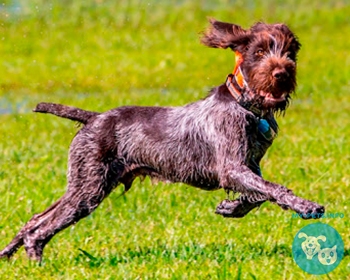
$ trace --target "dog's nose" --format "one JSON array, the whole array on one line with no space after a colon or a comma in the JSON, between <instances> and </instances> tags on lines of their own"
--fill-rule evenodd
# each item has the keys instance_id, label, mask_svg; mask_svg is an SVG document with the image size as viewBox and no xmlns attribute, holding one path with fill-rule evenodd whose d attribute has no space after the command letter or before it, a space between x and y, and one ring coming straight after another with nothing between
<instances>
[{"instance_id":1,"label":"dog's nose","mask_svg":"<svg viewBox=\"0 0 350 280\"><path fill-rule=\"evenodd\" d=\"M288 76L288 72L283 69L279 68L278 68L274 70L273 69L272 76L277 80L283 80L287 78Z\"/></svg>"}]
</instances>

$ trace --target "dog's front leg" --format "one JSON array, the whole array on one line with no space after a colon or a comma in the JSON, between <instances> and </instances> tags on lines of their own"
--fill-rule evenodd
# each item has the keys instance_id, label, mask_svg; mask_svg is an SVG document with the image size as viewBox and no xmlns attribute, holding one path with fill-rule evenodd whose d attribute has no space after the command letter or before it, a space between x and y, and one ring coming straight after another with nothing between
<instances>
[{"instance_id":1,"label":"dog's front leg","mask_svg":"<svg viewBox=\"0 0 350 280\"><path fill-rule=\"evenodd\" d=\"M294 195L292 191L281 185L270 182L263 179L254 173L246 166L234 166L236 167L227 172L225 180L224 188L229 189L235 186L233 190L245 193L252 193L256 197L260 197L262 202L265 199L277 204L284 209L292 209L304 218L320 218L325 211L324 207L316 203L299 197ZM231 206L233 207L237 207L237 202Z\"/></svg>"},{"instance_id":2,"label":"dog's front leg","mask_svg":"<svg viewBox=\"0 0 350 280\"><path fill-rule=\"evenodd\" d=\"M221 215L226 218L241 218L247 215L251 211L256 208L260 207L267 199L262 195L258 193L246 192L242 194L237 198L233 200L227 199L223 200L217 207L215 213ZM257 175L261 176L260 171L259 174L253 171ZM226 189L229 195L230 189Z\"/></svg>"},{"instance_id":3,"label":"dog's front leg","mask_svg":"<svg viewBox=\"0 0 350 280\"><path fill-rule=\"evenodd\" d=\"M217 207L215 213L221 215L226 218L241 218L245 216L252 210L258 207L266 201L266 199L261 199L255 200L254 198L252 199L249 195L243 194L245 195L240 195L237 199L233 200L227 199L223 200Z\"/></svg>"}]
</instances>

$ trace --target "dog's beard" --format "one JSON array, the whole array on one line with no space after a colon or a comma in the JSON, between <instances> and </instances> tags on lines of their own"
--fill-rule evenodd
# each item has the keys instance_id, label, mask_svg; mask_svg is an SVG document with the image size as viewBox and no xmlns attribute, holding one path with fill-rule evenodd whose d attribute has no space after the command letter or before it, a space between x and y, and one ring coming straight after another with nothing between
<instances>
[{"instance_id":1,"label":"dog's beard","mask_svg":"<svg viewBox=\"0 0 350 280\"><path fill-rule=\"evenodd\" d=\"M249 95L247 97L254 106L262 110L277 111L284 111L288 106L292 94L296 87L296 67L295 62L283 58L282 61L276 62L276 59L268 58L261 63L258 67L250 67L248 72L243 74L247 77L246 81L248 85ZM274 71L280 69L284 76L277 79L273 74Z\"/></svg>"},{"instance_id":2,"label":"dog's beard","mask_svg":"<svg viewBox=\"0 0 350 280\"><path fill-rule=\"evenodd\" d=\"M247 108L254 107L260 110L265 111L281 112L285 111L289 104L291 97L289 93L285 94L282 96L278 98L271 97L270 95L264 95L253 93L249 93L251 94L244 94L242 99L240 103L243 107Z\"/></svg>"}]
</instances>

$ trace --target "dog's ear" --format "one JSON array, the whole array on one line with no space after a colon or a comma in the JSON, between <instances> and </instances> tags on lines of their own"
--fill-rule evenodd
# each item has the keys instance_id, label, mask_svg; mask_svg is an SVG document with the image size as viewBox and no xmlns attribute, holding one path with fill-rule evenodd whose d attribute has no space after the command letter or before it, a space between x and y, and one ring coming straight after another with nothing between
<instances>
[{"instance_id":1,"label":"dog's ear","mask_svg":"<svg viewBox=\"0 0 350 280\"><path fill-rule=\"evenodd\" d=\"M201 39L201 43L207 46L215 48L224 48L222 49L230 48L235 51L243 51L246 46L249 42L248 31L245 30L238 25L233 24L224 22L221 22L214 19L209 19L211 25L207 31L203 32L203 35Z\"/></svg>"}]
</instances>

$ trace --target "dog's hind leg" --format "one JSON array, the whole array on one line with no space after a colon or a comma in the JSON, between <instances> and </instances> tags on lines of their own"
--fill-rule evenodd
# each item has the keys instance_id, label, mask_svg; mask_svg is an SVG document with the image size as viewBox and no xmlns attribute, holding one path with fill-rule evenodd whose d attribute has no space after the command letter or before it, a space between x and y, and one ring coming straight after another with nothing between
<instances>
[{"instance_id":1,"label":"dog's hind leg","mask_svg":"<svg viewBox=\"0 0 350 280\"><path fill-rule=\"evenodd\" d=\"M24 244L28 257L37 261L41 261L44 247L56 233L79 221L81 219L87 216L98 207L98 206L102 201L110 192L112 188L106 184L105 178L98 180L96 175L96 178L90 182L85 181L79 186L70 187L64 196L42 213L34 215L27 223L8 246L4 250L0 252L0 257L7 257L9 258ZM99 172L96 170L89 170L92 172ZM99 171L105 172L102 168Z\"/></svg>"},{"instance_id":2,"label":"dog's hind leg","mask_svg":"<svg viewBox=\"0 0 350 280\"><path fill-rule=\"evenodd\" d=\"M49 219L51 213L55 211L55 209L63 207L60 205L62 199L60 199L43 212L39 214L34 215L26 224L15 237L5 249L0 252L0 259L5 257L9 258L24 244L27 250L28 244L28 237L45 224ZM47 240L40 240L42 247L39 243L36 250L42 252L43 246L49 241ZM30 252L30 257L41 261L41 258L34 257L40 254L35 254L32 252Z\"/></svg>"},{"instance_id":3,"label":"dog's hind leg","mask_svg":"<svg viewBox=\"0 0 350 280\"><path fill-rule=\"evenodd\" d=\"M80 193L76 192L72 193L68 192L58 201L41 214L35 215L33 217L24 227L23 241L25 249L29 258L34 260L41 261L44 247L51 239L57 233L87 216L101 203L105 195L98 192L86 192L85 190Z\"/></svg>"},{"instance_id":4,"label":"dog's hind leg","mask_svg":"<svg viewBox=\"0 0 350 280\"><path fill-rule=\"evenodd\" d=\"M0 258L11 258L14 253L22 246L23 246L23 239L24 233L23 228L8 245L1 251L0 252Z\"/></svg>"},{"instance_id":5,"label":"dog's hind leg","mask_svg":"<svg viewBox=\"0 0 350 280\"><path fill-rule=\"evenodd\" d=\"M68 188L63 197L43 212L33 216L31 220L26 224L13 240L4 250L0 252L0 257L10 257L20 247L24 244L28 257L41 262L44 247L54 235L88 215L95 210L102 201L112 190L117 183L123 171L123 166L110 159L106 159L102 160L100 150L89 142L89 137L84 134L82 138L78 133L71 146L68 174Z\"/></svg>"}]
</instances>

